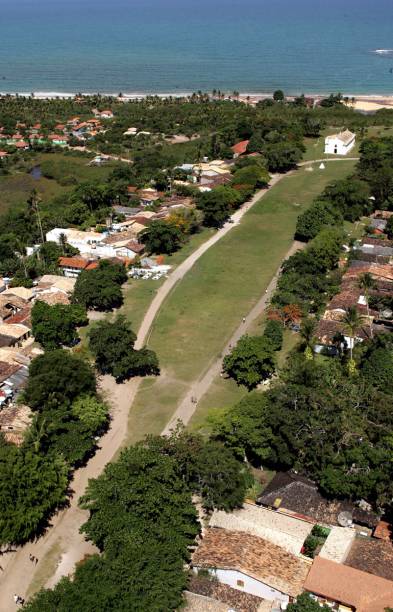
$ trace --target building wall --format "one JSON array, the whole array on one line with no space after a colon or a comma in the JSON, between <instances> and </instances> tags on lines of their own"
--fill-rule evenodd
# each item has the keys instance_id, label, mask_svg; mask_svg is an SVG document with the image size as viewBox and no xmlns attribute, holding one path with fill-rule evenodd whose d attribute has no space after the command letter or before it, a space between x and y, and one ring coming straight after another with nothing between
<instances>
[{"instance_id":1,"label":"building wall","mask_svg":"<svg viewBox=\"0 0 393 612\"><path fill-rule=\"evenodd\" d=\"M325 153L328 154L346 155L355 145L355 138L349 145L345 145L341 140L337 139L325 139ZM337 153L335 153L335 149L337 146Z\"/></svg>"},{"instance_id":2,"label":"building wall","mask_svg":"<svg viewBox=\"0 0 393 612\"><path fill-rule=\"evenodd\" d=\"M238 590L251 594L270 601L278 600L279 602L289 603L289 596L273 588L268 585L249 576L241 572L235 570L213 569L208 571L217 578L219 582L220 582Z\"/></svg>"}]
</instances>

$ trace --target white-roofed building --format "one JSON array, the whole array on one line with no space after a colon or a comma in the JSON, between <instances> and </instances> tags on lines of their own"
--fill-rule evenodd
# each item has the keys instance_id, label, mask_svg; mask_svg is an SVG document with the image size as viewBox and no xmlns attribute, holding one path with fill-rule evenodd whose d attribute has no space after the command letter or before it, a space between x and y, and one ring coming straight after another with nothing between
<instances>
[{"instance_id":1,"label":"white-roofed building","mask_svg":"<svg viewBox=\"0 0 393 612\"><path fill-rule=\"evenodd\" d=\"M347 155L351 149L355 146L356 135L347 129L342 132L325 137L325 154L343 155Z\"/></svg>"}]
</instances>

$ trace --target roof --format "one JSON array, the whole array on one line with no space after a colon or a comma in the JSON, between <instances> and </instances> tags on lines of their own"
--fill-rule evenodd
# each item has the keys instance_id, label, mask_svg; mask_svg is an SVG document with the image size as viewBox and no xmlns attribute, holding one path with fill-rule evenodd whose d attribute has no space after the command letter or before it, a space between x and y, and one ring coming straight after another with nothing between
<instances>
[{"instance_id":1,"label":"roof","mask_svg":"<svg viewBox=\"0 0 393 612\"><path fill-rule=\"evenodd\" d=\"M231 151L232 150L234 154L242 155L242 154L246 153L248 147L249 141L250 140L245 140L237 143L231 147Z\"/></svg>"},{"instance_id":2,"label":"roof","mask_svg":"<svg viewBox=\"0 0 393 612\"><path fill-rule=\"evenodd\" d=\"M22 324L14 324L2 323L0 326L0 335L9 336L7 337L19 339L26 334L30 333L30 329L26 326Z\"/></svg>"},{"instance_id":3,"label":"roof","mask_svg":"<svg viewBox=\"0 0 393 612\"><path fill-rule=\"evenodd\" d=\"M13 443L19 446L23 441L23 434L30 425L32 418L32 411L28 406L16 404L11 404L13 405L6 406L0 410L0 430L4 435L7 442Z\"/></svg>"},{"instance_id":4,"label":"roof","mask_svg":"<svg viewBox=\"0 0 393 612\"><path fill-rule=\"evenodd\" d=\"M281 548L261 538L239 531L229 531L225 529L208 528L193 557L192 564L197 567L226 569L239 571L284 593L294 597L301 593L303 585L310 565Z\"/></svg>"},{"instance_id":5,"label":"roof","mask_svg":"<svg viewBox=\"0 0 393 612\"><path fill-rule=\"evenodd\" d=\"M209 523L210 527L219 527L234 531L242 531L263 538L272 543L283 548L288 552L295 555L299 555L305 539L311 531L313 526L311 523L264 508L251 504L245 503L241 509L228 513L221 511L215 511L212 515Z\"/></svg>"},{"instance_id":6,"label":"roof","mask_svg":"<svg viewBox=\"0 0 393 612\"><path fill-rule=\"evenodd\" d=\"M42 276L38 284L38 288L43 287L46 285L50 286L61 291L69 292L71 293L74 289L76 281L75 279L68 278L63 276L51 274L47 274Z\"/></svg>"},{"instance_id":7,"label":"roof","mask_svg":"<svg viewBox=\"0 0 393 612\"><path fill-rule=\"evenodd\" d=\"M93 261L86 259L78 257L61 257L59 260L59 266L62 267L80 269L80 270L91 269L98 267L98 262Z\"/></svg>"},{"instance_id":8,"label":"roof","mask_svg":"<svg viewBox=\"0 0 393 612\"><path fill-rule=\"evenodd\" d=\"M349 567L317 556L305 581L304 588L310 592L354 608L359 612L383 612L384 608L393 605L393 582Z\"/></svg>"},{"instance_id":9,"label":"roof","mask_svg":"<svg viewBox=\"0 0 393 612\"><path fill-rule=\"evenodd\" d=\"M33 289L31 289L23 287L15 287L7 289L1 294L3 295L12 296L16 296L26 301L28 301L32 299L34 295L34 293Z\"/></svg>"},{"instance_id":10,"label":"roof","mask_svg":"<svg viewBox=\"0 0 393 612\"><path fill-rule=\"evenodd\" d=\"M372 512L361 514L360 509L350 502L326 499L320 494L316 483L307 478L291 472L282 472L276 474L257 501L258 504L276 508L313 521L324 523L328 525L339 525L338 517L341 512L350 512L354 519L373 528L378 522L378 517ZM337 323L328 321L324 323Z\"/></svg>"},{"instance_id":11,"label":"roof","mask_svg":"<svg viewBox=\"0 0 393 612\"><path fill-rule=\"evenodd\" d=\"M145 245L143 244L141 244L133 240L130 240L125 246L130 249L135 253L138 254L143 253L145 249Z\"/></svg>"},{"instance_id":12,"label":"roof","mask_svg":"<svg viewBox=\"0 0 393 612\"><path fill-rule=\"evenodd\" d=\"M20 323L28 325L30 328L31 315L31 311L30 304L29 306L17 312L8 318L5 322L7 325L14 324L20 324Z\"/></svg>"},{"instance_id":13,"label":"roof","mask_svg":"<svg viewBox=\"0 0 393 612\"><path fill-rule=\"evenodd\" d=\"M0 382L4 382L7 378L16 372L21 368L21 365L14 363L10 363L3 361L0 360Z\"/></svg>"},{"instance_id":14,"label":"roof","mask_svg":"<svg viewBox=\"0 0 393 612\"><path fill-rule=\"evenodd\" d=\"M345 561L345 564L353 568L376 575L389 580L393 580L393 543L390 541L360 536L354 541Z\"/></svg>"},{"instance_id":15,"label":"roof","mask_svg":"<svg viewBox=\"0 0 393 612\"><path fill-rule=\"evenodd\" d=\"M345 145L350 144L350 142L354 139L356 135L350 131L349 130L345 130L341 132L326 137L326 141L333 140L339 140L345 144Z\"/></svg>"}]
</instances>

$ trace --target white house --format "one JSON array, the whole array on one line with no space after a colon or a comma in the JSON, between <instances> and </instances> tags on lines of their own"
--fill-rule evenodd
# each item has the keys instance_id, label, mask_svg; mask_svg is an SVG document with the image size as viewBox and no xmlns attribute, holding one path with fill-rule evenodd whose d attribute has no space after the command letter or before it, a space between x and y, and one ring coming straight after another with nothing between
<instances>
[{"instance_id":1,"label":"white house","mask_svg":"<svg viewBox=\"0 0 393 612\"><path fill-rule=\"evenodd\" d=\"M221 528L209 528L204 531L203 538L193 556L192 563L194 570L205 569L220 582L233 588L259 597L269 601L277 601L285 605L296 598L302 591L309 568L308 563L280 547L252 534L239 531L231 531Z\"/></svg>"},{"instance_id":2,"label":"white house","mask_svg":"<svg viewBox=\"0 0 393 612\"><path fill-rule=\"evenodd\" d=\"M60 244L61 242L61 235L65 236L68 244L78 249L80 253L89 255L96 254L97 245L103 241L105 234L94 232L86 232L69 228L55 228L46 233L46 241L51 241Z\"/></svg>"},{"instance_id":3,"label":"white house","mask_svg":"<svg viewBox=\"0 0 393 612\"><path fill-rule=\"evenodd\" d=\"M356 135L348 130L346 130L336 134L330 135L325 138L325 154L346 155L348 154L350 150L354 147L355 143Z\"/></svg>"}]
</instances>

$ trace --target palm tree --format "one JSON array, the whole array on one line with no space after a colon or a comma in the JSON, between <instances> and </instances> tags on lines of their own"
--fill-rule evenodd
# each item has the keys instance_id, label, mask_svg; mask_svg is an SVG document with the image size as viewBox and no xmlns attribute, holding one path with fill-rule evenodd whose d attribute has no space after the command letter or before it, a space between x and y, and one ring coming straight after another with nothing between
<instances>
[{"instance_id":1,"label":"palm tree","mask_svg":"<svg viewBox=\"0 0 393 612\"><path fill-rule=\"evenodd\" d=\"M40 199L36 190L33 189L27 202L29 211L37 216L37 224L40 232L42 244L44 243L44 238L42 225L40 213L39 209Z\"/></svg>"},{"instance_id":2,"label":"palm tree","mask_svg":"<svg viewBox=\"0 0 393 612\"><path fill-rule=\"evenodd\" d=\"M316 324L315 320L311 318L307 318L302 321L300 331L300 335L305 344L305 348L313 348L314 340L314 335Z\"/></svg>"},{"instance_id":3,"label":"palm tree","mask_svg":"<svg viewBox=\"0 0 393 612\"><path fill-rule=\"evenodd\" d=\"M353 361L353 348L356 335L357 332L361 326L363 321L363 317L359 314L355 306L349 306L346 310L343 320L345 330L350 337L350 360Z\"/></svg>"},{"instance_id":4,"label":"palm tree","mask_svg":"<svg viewBox=\"0 0 393 612\"><path fill-rule=\"evenodd\" d=\"M366 304L367 316L369 321L370 327L370 335L373 339L373 331L372 320L370 319L369 304L369 299L370 291L375 288L376 284L374 279L369 272L365 272L359 276L358 281L358 287L364 291L364 293Z\"/></svg>"},{"instance_id":5,"label":"palm tree","mask_svg":"<svg viewBox=\"0 0 393 612\"><path fill-rule=\"evenodd\" d=\"M67 243L67 238L66 234L62 233L60 233L59 238L59 244L62 250L63 255L67 254L66 253Z\"/></svg>"},{"instance_id":6,"label":"palm tree","mask_svg":"<svg viewBox=\"0 0 393 612\"><path fill-rule=\"evenodd\" d=\"M28 276L26 264L26 251L25 247L20 240L17 240L16 243L17 250L15 252L18 257L21 261L24 272L25 277L27 280Z\"/></svg>"}]
</instances>

